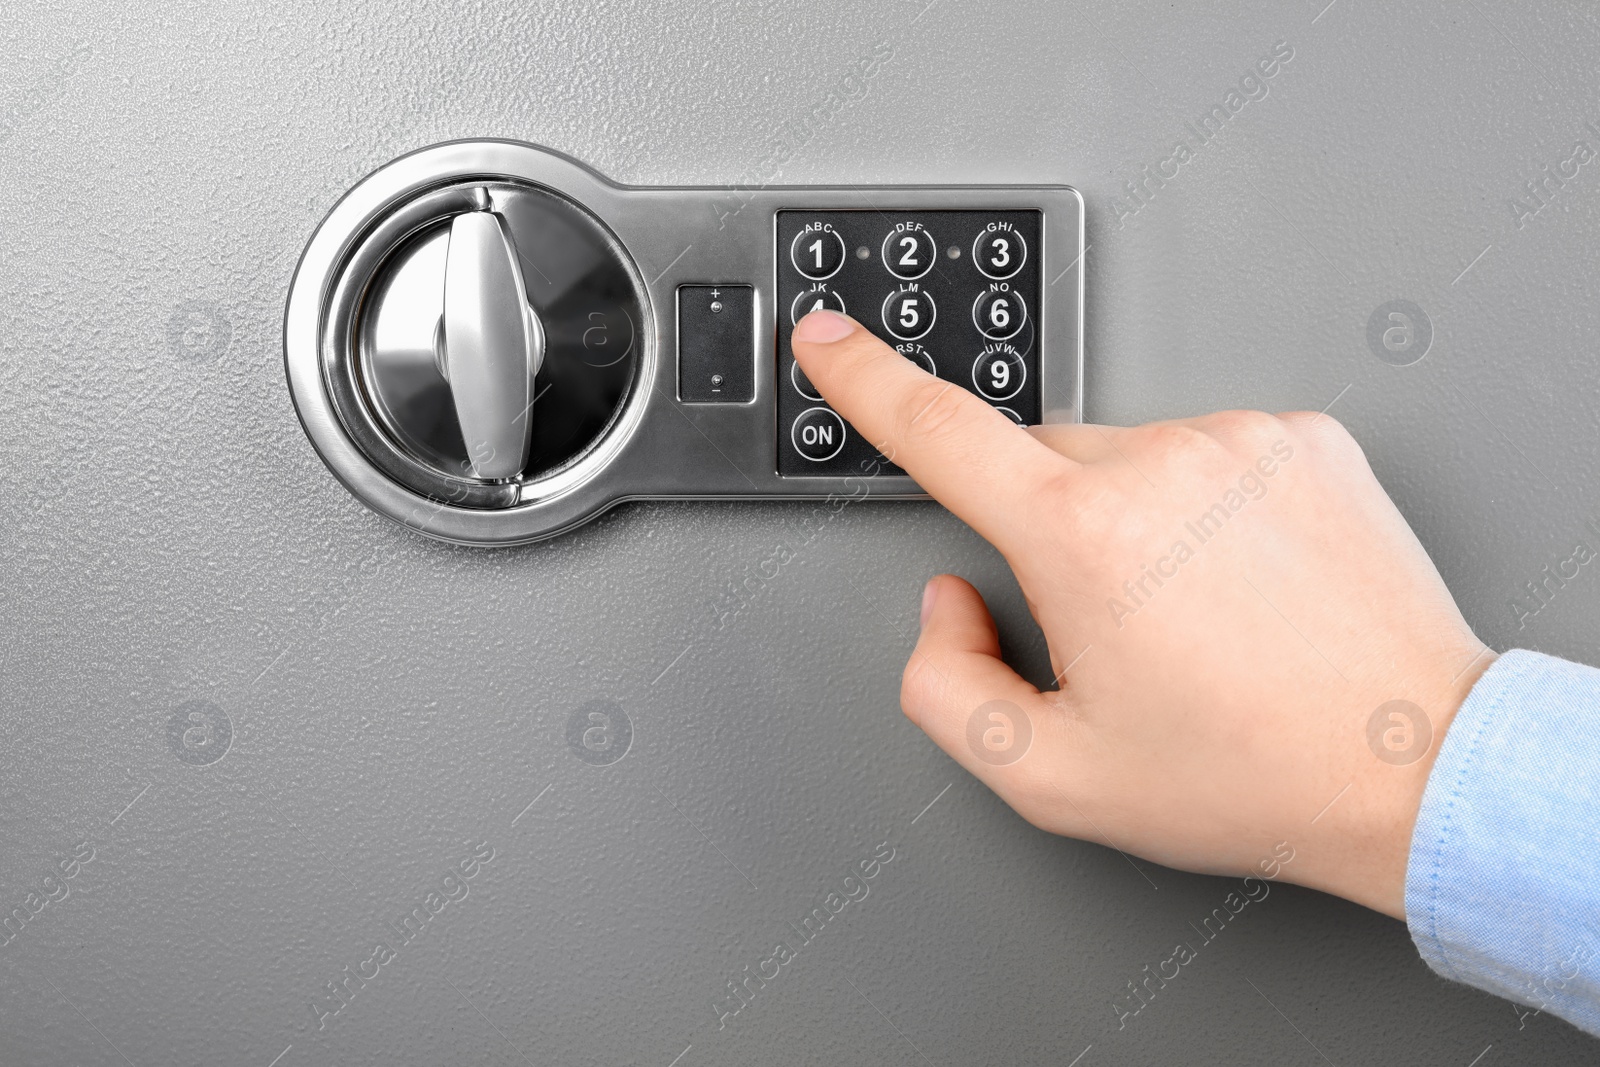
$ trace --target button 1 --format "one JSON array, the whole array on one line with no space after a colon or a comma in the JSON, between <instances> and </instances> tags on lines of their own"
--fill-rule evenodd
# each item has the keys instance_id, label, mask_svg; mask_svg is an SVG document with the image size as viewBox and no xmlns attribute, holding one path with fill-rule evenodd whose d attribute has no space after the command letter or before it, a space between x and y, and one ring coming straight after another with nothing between
<instances>
[{"instance_id":1,"label":"button 1","mask_svg":"<svg viewBox=\"0 0 1600 1067\"><path fill-rule=\"evenodd\" d=\"M996 410L1002 413L1016 424L1020 426L1027 425L1017 412L1010 408L1002 406L997 406Z\"/></svg>"},{"instance_id":2,"label":"button 1","mask_svg":"<svg viewBox=\"0 0 1600 1067\"><path fill-rule=\"evenodd\" d=\"M937 244L931 234L918 222L904 222L898 224L885 238L882 248L883 263L890 272L897 277L906 280L918 279L930 270L938 254Z\"/></svg>"},{"instance_id":3,"label":"button 1","mask_svg":"<svg viewBox=\"0 0 1600 1067\"><path fill-rule=\"evenodd\" d=\"M985 348L972 366L972 379L975 387L982 396L995 401L1007 400L1016 395L1024 385L1026 377L1026 364L1016 349L1009 345L990 345Z\"/></svg>"},{"instance_id":4,"label":"button 1","mask_svg":"<svg viewBox=\"0 0 1600 1067\"><path fill-rule=\"evenodd\" d=\"M896 350L913 362L920 366L930 374L937 376L937 367L932 357L921 344L902 344L896 346Z\"/></svg>"},{"instance_id":5,"label":"button 1","mask_svg":"<svg viewBox=\"0 0 1600 1067\"><path fill-rule=\"evenodd\" d=\"M981 333L990 340L1003 341L1016 336L1026 322L1026 307L1020 293L1003 286L992 286L978 296L973 307L973 321Z\"/></svg>"},{"instance_id":6,"label":"button 1","mask_svg":"<svg viewBox=\"0 0 1600 1067\"><path fill-rule=\"evenodd\" d=\"M791 243L791 262L800 273L811 280L818 281L829 278L839 271L845 259L845 247L842 237L827 223L813 223L801 230Z\"/></svg>"},{"instance_id":7,"label":"button 1","mask_svg":"<svg viewBox=\"0 0 1600 1067\"><path fill-rule=\"evenodd\" d=\"M791 431L791 440L796 451L804 458L813 462L824 462L836 456L843 447L846 435L845 423L834 411L825 407L813 407L804 411L796 418Z\"/></svg>"},{"instance_id":8,"label":"button 1","mask_svg":"<svg viewBox=\"0 0 1600 1067\"><path fill-rule=\"evenodd\" d=\"M843 314L846 310L842 297L836 292L819 283L800 293L792 305L791 314L791 323L797 325L799 320L814 310L831 310Z\"/></svg>"},{"instance_id":9,"label":"button 1","mask_svg":"<svg viewBox=\"0 0 1600 1067\"><path fill-rule=\"evenodd\" d=\"M882 308L882 318L885 328L896 338L906 341L916 340L926 335L933 326L937 312L931 295L913 284L901 287L887 297Z\"/></svg>"},{"instance_id":10,"label":"button 1","mask_svg":"<svg viewBox=\"0 0 1600 1067\"><path fill-rule=\"evenodd\" d=\"M797 361L791 364L791 382L794 388L801 396L814 401L821 401L822 397L801 369Z\"/></svg>"},{"instance_id":11,"label":"button 1","mask_svg":"<svg viewBox=\"0 0 1600 1067\"><path fill-rule=\"evenodd\" d=\"M1013 276L1023 267L1027 254L1026 240L1008 223L989 223L973 244L973 260L983 274L991 279L1002 280Z\"/></svg>"}]
</instances>

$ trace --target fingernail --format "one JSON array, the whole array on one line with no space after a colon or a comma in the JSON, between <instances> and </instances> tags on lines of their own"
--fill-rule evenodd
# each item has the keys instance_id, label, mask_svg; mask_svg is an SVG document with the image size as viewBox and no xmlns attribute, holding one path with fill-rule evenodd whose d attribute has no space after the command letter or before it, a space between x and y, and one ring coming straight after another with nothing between
<instances>
[{"instance_id":1,"label":"fingernail","mask_svg":"<svg viewBox=\"0 0 1600 1067\"><path fill-rule=\"evenodd\" d=\"M937 596L938 578L930 580L925 587L922 598L919 626L925 627L934 606Z\"/></svg>"},{"instance_id":2,"label":"fingernail","mask_svg":"<svg viewBox=\"0 0 1600 1067\"><path fill-rule=\"evenodd\" d=\"M814 311L805 316L797 325L792 336L794 341L817 344L833 343L853 332L855 325L851 319L836 312L824 309Z\"/></svg>"}]
</instances>

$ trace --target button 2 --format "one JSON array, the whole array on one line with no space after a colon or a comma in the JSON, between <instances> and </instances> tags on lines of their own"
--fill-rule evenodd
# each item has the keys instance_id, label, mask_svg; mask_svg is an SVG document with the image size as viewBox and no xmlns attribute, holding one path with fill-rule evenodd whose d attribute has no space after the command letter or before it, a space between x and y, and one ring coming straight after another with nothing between
<instances>
[{"instance_id":1,"label":"button 2","mask_svg":"<svg viewBox=\"0 0 1600 1067\"><path fill-rule=\"evenodd\" d=\"M844 422L835 412L825 407L812 407L802 412L796 419L791 430L791 440L795 449L802 457L813 462L824 462L833 458L842 450L845 441L846 431Z\"/></svg>"},{"instance_id":2,"label":"button 2","mask_svg":"<svg viewBox=\"0 0 1600 1067\"><path fill-rule=\"evenodd\" d=\"M836 292L819 283L800 293L792 305L791 314L792 324L797 325L799 320L814 310L831 310L843 314L846 310L842 297Z\"/></svg>"},{"instance_id":3,"label":"button 2","mask_svg":"<svg viewBox=\"0 0 1600 1067\"><path fill-rule=\"evenodd\" d=\"M1001 285L991 287L979 295L973 306L973 322L987 339L1002 341L1016 336L1026 322L1026 307L1020 293Z\"/></svg>"},{"instance_id":4,"label":"button 2","mask_svg":"<svg viewBox=\"0 0 1600 1067\"><path fill-rule=\"evenodd\" d=\"M882 248L882 258L885 266L893 275L904 280L915 280L926 274L931 268L938 254L937 244L931 234L918 222L901 222L885 238Z\"/></svg>"},{"instance_id":5,"label":"button 2","mask_svg":"<svg viewBox=\"0 0 1600 1067\"><path fill-rule=\"evenodd\" d=\"M987 277L997 280L1007 279L1017 274L1026 261L1027 247L1025 239L1008 221L989 224L978 236L973 245L973 259L979 270Z\"/></svg>"},{"instance_id":6,"label":"button 2","mask_svg":"<svg viewBox=\"0 0 1600 1067\"><path fill-rule=\"evenodd\" d=\"M986 347L973 364L972 379L975 387L982 396L994 401L1004 401L1016 395L1023 387L1026 377L1026 364L1016 349L1009 345L991 345Z\"/></svg>"},{"instance_id":7,"label":"button 2","mask_svg":"<svg viewBox=\"0 0 1600 1067\"><path fill-rule=\"evenodd\" d=\"M790 251L791 261L797 271L809 279L816 281L828 279L838 272L845 260L845 246L842 238L829 223L813 223L802 229L793 240Z\"/></svg>"},{"instance_id":8,"label":"button 2","mask_svg":"<svg viewBox=\"0 0 1600 1067\"><path fill-rule=\"evenodd\" d=\"M925 336L933 326L937 312L930 294L912 284L901 287L889 295L882 308L883 324L890 334L903 341L913 341Z\"/></svg>"}]
</instances>

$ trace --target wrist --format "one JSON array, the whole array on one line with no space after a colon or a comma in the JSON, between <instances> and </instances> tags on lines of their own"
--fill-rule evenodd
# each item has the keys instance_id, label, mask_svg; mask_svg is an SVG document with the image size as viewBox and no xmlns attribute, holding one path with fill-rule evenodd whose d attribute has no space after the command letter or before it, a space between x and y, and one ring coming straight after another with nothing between
<instances>
[{"instance_id":1,"label":"wrist","mask_svg":"<svg viewBox=\"0 0 1600 1067\"><path fill-rule=\"evenodd\" d=\"M1452 671L1430 684L1423 682L1410 688L1420 699L1387 701L1353 710L1350 720L1358 735L1350 746L1349 786L1313 823L1307 864L1301 865L1302 884L1330 892L1397 919L1405 921L1406 877L1416 823L1441 746L1457 714L1478 681L1498 657L1493 651L1480 644L1438 659Z\"/></svg>"}]
</instances>

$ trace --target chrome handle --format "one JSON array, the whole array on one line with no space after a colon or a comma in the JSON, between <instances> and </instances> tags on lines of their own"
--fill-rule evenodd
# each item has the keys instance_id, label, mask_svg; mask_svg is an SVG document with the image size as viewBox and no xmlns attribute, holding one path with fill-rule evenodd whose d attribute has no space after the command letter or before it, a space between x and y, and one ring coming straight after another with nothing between
<instances>
[{"instance_id":1,"label":"chrome handle","mask_svg":"<svg viewBox=\"0 0 1600 1067\"><path fill-rule=\"evenodd\" d=\"M438 367L448 382L474 477L499 481L517 477L526 465L531 438L535 377L543 361L545 337L541 322L528 304L516 248L500 216L482 209L457 216L452 223L446 265L443 312L434 338Z\"/></svg>"}]
</instances>

